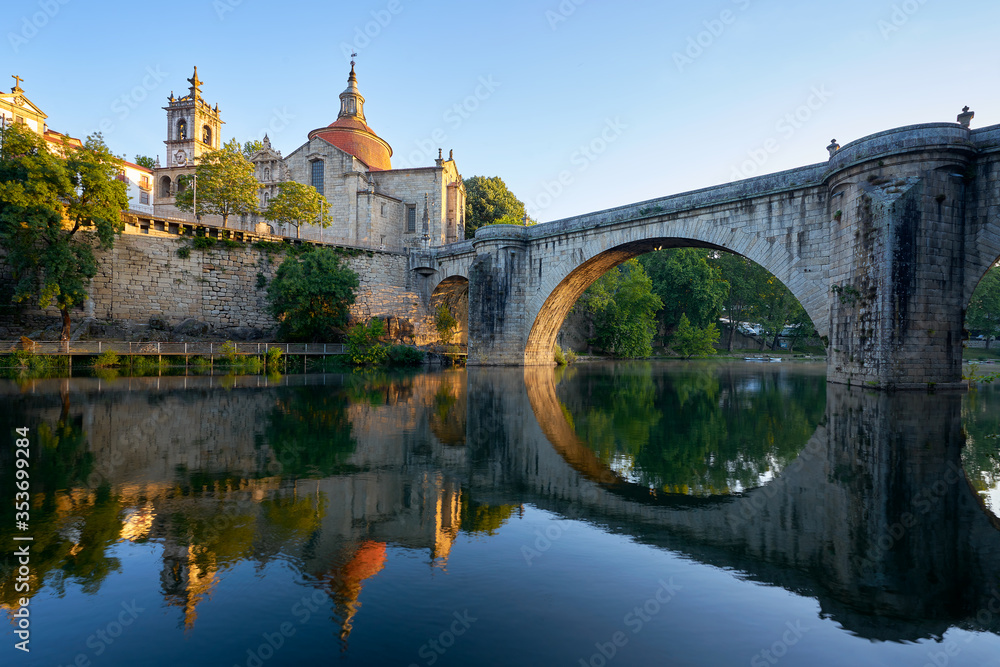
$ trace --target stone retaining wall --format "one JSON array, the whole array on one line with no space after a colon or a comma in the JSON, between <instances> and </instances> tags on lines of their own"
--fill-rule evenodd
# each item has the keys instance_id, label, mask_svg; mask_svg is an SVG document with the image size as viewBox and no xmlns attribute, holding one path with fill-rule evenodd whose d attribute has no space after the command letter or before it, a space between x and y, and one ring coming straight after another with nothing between
<instances>
[{"instance_id":1,"label":"stone retaining wall","mask_svg":"<svg viewBox=\"0 0 1000 667\"><path fill-rule=\"evenodd\" d=\"M267 285L285 258L285 254L271 254L249 246L236 248L219 247L203 251L192 248L187 258L178 257L177 250L188 245L175 239L125 234L117 240L112 250L98 254L100 268L92 283L91 295L82 312L73 311L74 322L86 316L104 320L127 321L144 324L155 318L170 328L189 318L203 321L218 333L239 335L253 329L263 335L271 334L277 325L267 312ZM360 284L352 311L352 319L392 318L390 326L399 337L416 344L431 343L436 337L432 319L418 294L408 288L408 258L403 254L364 250L360 254L345 257L347 263L358 275ZM8 326L23 324L34 328L59 322L56 308L28 309L5 315L0 322ZM0 280L8 294L11 276L5 264L0 272Z\"/></svg>"}]
</instances>

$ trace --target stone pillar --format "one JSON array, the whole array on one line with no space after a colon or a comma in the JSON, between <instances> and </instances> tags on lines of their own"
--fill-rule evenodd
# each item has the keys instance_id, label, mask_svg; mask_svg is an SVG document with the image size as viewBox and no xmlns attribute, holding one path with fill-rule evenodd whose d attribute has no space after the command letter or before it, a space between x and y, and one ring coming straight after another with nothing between
<instances>
[{"instance_id":1,"label":"stone pillar","mask_svg":"<svg viewBox=\"0 0 1000 667\"><path fill-rule=\"evenodd\" d=\"M473 244L477 255L469 270L469 310L468 365L523 365L528 326L526 319L526 228L513 225L491 225L478 230Z\"/></svg>"},{"instance_id":2,"label":"stone pillar","mask_svg":"<svg viewBox=\"0 0 1000 667\"><path fill-rule=\"evenodd\" d=\"M956 386L960 383L964 312L963 305L966 174L973 152L967 130L951 123L890 131L845 146L831 156L832 171L828 177L831 226L829 380L884 389L905 389Z\"/></svg>"}]
</instances>

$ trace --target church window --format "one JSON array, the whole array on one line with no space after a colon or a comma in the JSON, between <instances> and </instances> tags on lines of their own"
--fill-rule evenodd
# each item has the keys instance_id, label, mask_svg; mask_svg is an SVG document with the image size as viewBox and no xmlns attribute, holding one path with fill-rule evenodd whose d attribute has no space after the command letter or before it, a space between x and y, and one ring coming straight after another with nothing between
<instances>
[{"instance_id":1,"label":"church window","mask_svg":"<svg viewBox=\"0 0 1000 667\"><path fill-rule=\"evenodd\" d=\"M381 212L382 218L386 216L387 207L386 203L383 202L381 205Z\"/></svg>"},{"instance_id":2,"label":"church window","mask_svg":"<svg viewBox=\"0 0 1000 667\"><path fill-rule=\"evenodd\" d=\"M324 194L324 162L321 160L316 160L311 163L311 184L321 195Z\"/></svg>"},{"instance_id":3,"label":"church window","mask_svg":"<svg viewBox=\"0 0 1000 667\"><path fill-rule=\"evenodd\" d=\"M203 136L202 141L206 144L211 145L212 141L212 131L209 126L205 125L203 128Z\"/></svg>"},{"instance_id":4,"label":"church window","mask_svg":"<svg viewBox=\"0 0 1000 667\"><path fill-rule=\"evenodd\" d=\"M406 206L406 233L414 233L416 230L416 208L414 205Z\"/></svg>"},{"instance_id":5,"label":"church window","mask_svg":"<svg viewBox=\"0 0 1000 667\"><path fill-rule=\"evenodd\" d=\"M187 137L187 124L186 120L182 118L178 122L177 126L178 132L178 140L185 140Z\"/></svg>"}]
</instances>

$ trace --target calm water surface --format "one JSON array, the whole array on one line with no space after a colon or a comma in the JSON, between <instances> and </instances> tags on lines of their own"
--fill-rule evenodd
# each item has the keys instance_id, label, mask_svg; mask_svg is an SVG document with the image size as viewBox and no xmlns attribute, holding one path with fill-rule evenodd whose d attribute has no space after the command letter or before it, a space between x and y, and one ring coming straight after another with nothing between
<instances>
[{"instance_id":1,"label":"calm water surface","mask_svg":"<svg viewBox=\"0 0 1000 667\"><path fill-rule=\"evenodd\" d=\"M711 363L586 364L568 369L477 369L408 375L331 375L3 381L0 498L14 498L15 428L30 427L31 514L28 531L16 530L14 502L0 506L0 603L7 612L0 663L22 665L594 665L1000 665L1000 386L962 393L883 395L826 384L822 365ZM18 652L14 609L25 594L30 598L30 653ZM31 535L29 593L19 592L15 536Z\"/></svg>"}]
</instances>

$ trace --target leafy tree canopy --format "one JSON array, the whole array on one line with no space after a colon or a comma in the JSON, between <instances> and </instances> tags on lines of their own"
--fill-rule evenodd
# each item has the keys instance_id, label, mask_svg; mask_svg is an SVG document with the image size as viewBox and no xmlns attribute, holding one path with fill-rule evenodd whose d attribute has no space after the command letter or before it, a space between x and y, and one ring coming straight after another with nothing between
<instances>
[{"instance_id":1,"label":"leafy tree canopy","mask_svg":"<svg viewBox=\"0 0 1000 667\"><path fill-rule=\"evenodd\" d=\"M137 165L150 169L155 168L155 160L151 157L143 155L136 155L134 161Z\"/></svg>"},{"instance_id":2,"label":"leafy tree canopy","mask_svg":"<svg viewBox=\"0 0 1000 667\"><path fill-rule=\"evenodd\" d=\"M242 154L248 159L252 158L253 155L265 148L262 140L247 140L242 146Z\"/></svg>"},{"instance_id":3,"label":"leafy tree canopy","mask_svg":"<svg viewBox=\"0 0 1000 667\"><path fill-rule=\"evenodd\" d=\"M718 341L720 334L714 322L703 328L695 327L683 312L679 323L674 332L671 343L673 350L685 358L690 358L694 356L705 356L715 354L714 344Z\"/></svg>"},{"instance_id":4,"label":"leafy tree canopy","mask_svg":"<svg viewBox=\"0 0 1000 667\"><path fill-rule=\"evenodd\" d=\"M966 315L966 329L987 337L987 347L989 343L989 338L1000 336L1000 267L993 266L984 276L975 290L969 304Z\"/></svg>"},{"instance_id":5,"label":"leafy tree canopy","mask_svg":"<svg viewBox=\"0 0 1000 667\"><path fill-rule=\"evenodd\" d=\"M278 194L269 202L263 216L269 221L295 225L297 238L302 223L316 224L326 229L331 223L331 218L329 214L330 207L325 197L318 192L315 187L292 181L278 183Z\"/></svg>"},{"instance_id":6,"label":"leafy tree canopy","mask_svg":"<svg viewBox=\"0 0 1000 667\"><path fill-rule=\"evenodd\" d=\"M178 208L185 211L194 211L196 215L215 214L223 217L223 227L227 226L228 217L234 214L239 215L252 213L257 210L258 184L254 175L254 167L244 155L241 146L234 138L225 144L222 149L208 153L202 156L196 168L196 183L188 185L177 194L175 202ZM195 197L197 197L197 210L195 211Z\"/></svg>"},{"instance_id":7,"label":"leafy tree canopy","mask_svg":"<svg viewBox=\"0 0 1000 667\"><path fill-rule=\"evenodd\" d=\"M670 332L679 326L682 314L686 314L693 326L703 328L716 321L722 308L729 288L719 269L710 265L707 259L710 251L693 248L674 248L646 254L638 259L652 281L653 292L663 301L663 308L660 314L660 321L665 332Z\"/></svg>"},{"instance_id":8,"label":"leafy tree canopy","mask_svg":"<svg viewBox=\"0 0 1000 667\"><path fill-rule=\"evenodd\" d=\"M473 238L476 230L483 225L500 223L513 224L524 224L526 213L525 205L508 188L502 179L497 176L492 177L474 176L464 180L466 195L465 235L467 239Z\"/></svg>"},{"instance_id":9,"label":"leafy tree canopy","mask_svg":"<svg viewBox=\"0 0 1000 667\"><path fill-rule=\"evenodd\" d=\"M597 344L607 352L619 357L630 358L650 356L652 352L652 341L655 330L656 313L663 305L659 297L652 292L652 283L639 261L632 259L606 273L591 285L577 303L590 313L594 324Z\"/></svg>"},{"instance_id":10,"label":"leafy tree canopy","mask_svg":"<svg viewBox=\"0 0 1000 667\"><path fill-rule=\"evenodd\" d=\"M301 260L295 257L289 257L282 263L268 288L271 315L279 322L279 335L289 340L324 341L335 339L347 324L350 306L354 303L359 282L357 274L342 262L339 256L331 249L320 248L304 254Z\"/></svg>"},{"instance_id":11,"label":"leafy tree canopy","mask_svg":"<svg viewBox=\"0 0 1000 667\"><path fill-rule=\"evenodd\" d=\"M62 314L64 341L70 336L70 309L81 305L86 298L89 280L97 274L97 264L93 251L95 245L105 249L113 247L114 239L125 229L121 211L128 209L127 184L117 179L122 162L110 152L99 133L89 136L82 147L68 149L64 158L49 152L44 140L22 124L6 129L0 157L0 244L13 271L15 284L13 298L17 302L36 298L40 307L56 306Z\"/></svg>"}]
</instances>

